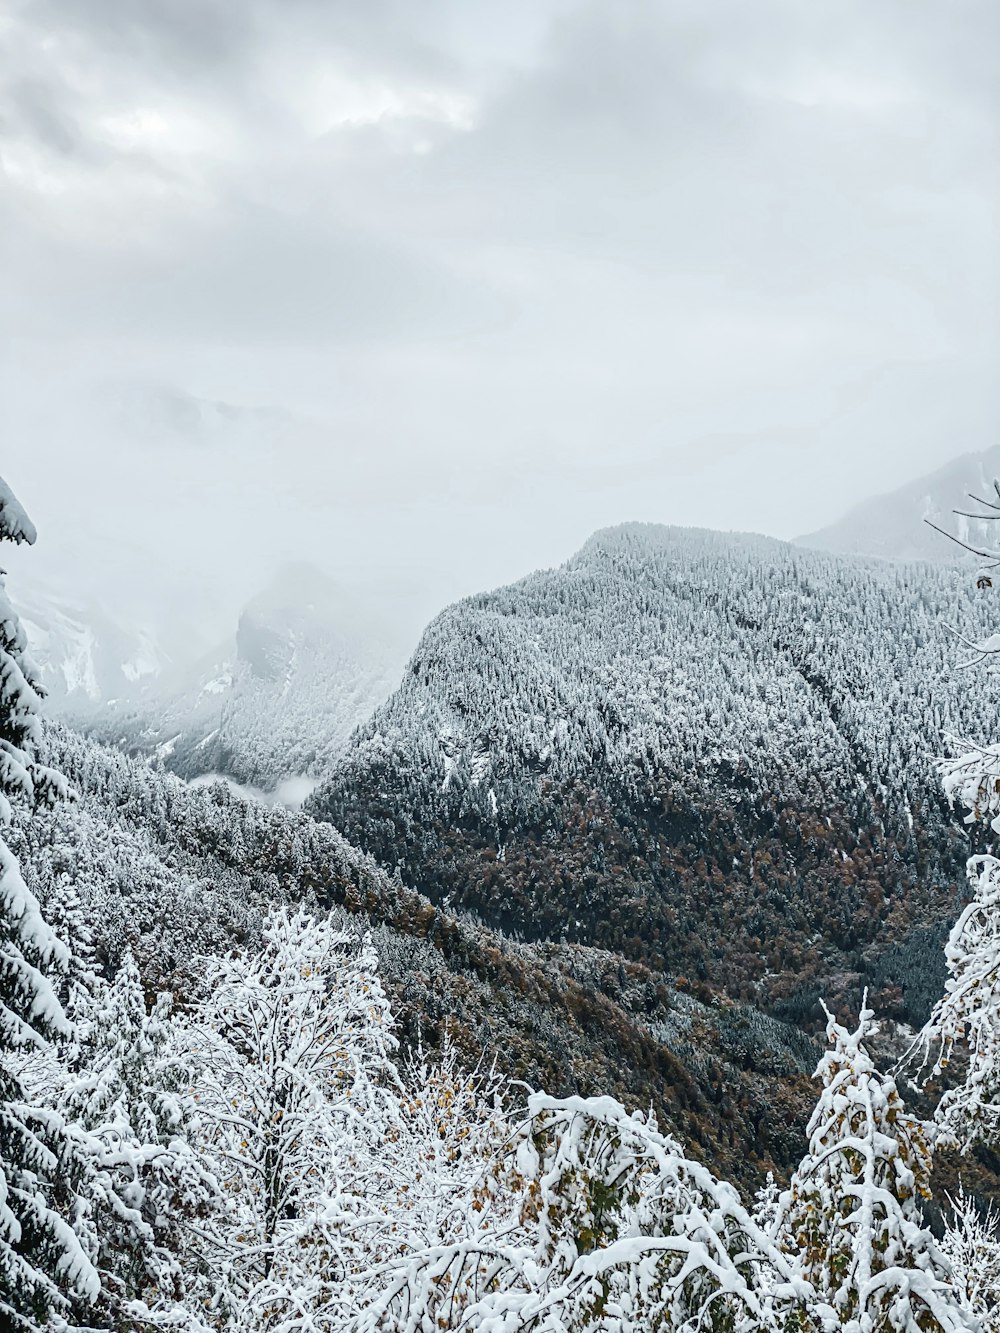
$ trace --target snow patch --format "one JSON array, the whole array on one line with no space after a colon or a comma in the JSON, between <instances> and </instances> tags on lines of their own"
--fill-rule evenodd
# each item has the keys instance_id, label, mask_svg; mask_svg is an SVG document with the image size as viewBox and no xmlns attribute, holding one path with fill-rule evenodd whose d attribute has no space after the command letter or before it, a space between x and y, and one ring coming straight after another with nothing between
<instances>
[{"instance_id":1,"label":"snow patch","mask_svg":"<svg viewBox=\"0 0 1000 1333\"><path fill-rule=\"evenodd\" d=\"M200 692L202 696L207 694L214 695L224 693L232 687L233 683L233 673L228 669L223 671L220 675L209 681L203 686Z\"/></svg>"},{"instance_id":2,"label":"snow patch","mask_svg":"<svg viewBox=\"0 0 1000 1333\"><path fill-rule=\"evenodd\" d=\"M167 740L158 745L155 750L155 757L160 760L164 760L172 755L176 747L176 743L181 737L183 733L179 732Z\"/></svg>"}]
</instances>

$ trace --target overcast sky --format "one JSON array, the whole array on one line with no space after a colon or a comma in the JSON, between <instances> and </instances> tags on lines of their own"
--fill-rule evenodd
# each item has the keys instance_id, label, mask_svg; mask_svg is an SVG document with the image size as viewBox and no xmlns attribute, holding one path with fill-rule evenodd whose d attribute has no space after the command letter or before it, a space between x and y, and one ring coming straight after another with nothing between
<instances>
[{"instance_id":1,"label":"overcast sky","mask_svg":"<svg viewBox=\"0 0 1000 1333\"><path fill-rule=\"evenodd\" d=\"M998 7L994 0L602 0L8 0L0 17L3 470L41 529L31 569L155 617L189 598L192 618L225 617L286 558L310 558L415 625L453 597L567 558L596 527L634 518L792 534L827 523L849 504L998 439L1000 339Z\"/></svg>"}]
</instances>

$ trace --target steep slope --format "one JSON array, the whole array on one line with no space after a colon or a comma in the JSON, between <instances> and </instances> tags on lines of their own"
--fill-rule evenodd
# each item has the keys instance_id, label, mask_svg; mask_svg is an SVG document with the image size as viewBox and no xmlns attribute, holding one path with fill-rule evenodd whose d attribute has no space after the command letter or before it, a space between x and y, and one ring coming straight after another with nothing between
<instances>
[{"instance_id":1,"label":"steep slope","mask_svg":"<svg viewBox=\"0 0 1000 1333\"><path fill-rule=\"evenodd\" d=\"M246 604L233 638L165 691L150 691L137 702L88 719L88 729L96 736L153 759L186 779L214 773L270 793L291 779L317 774L332 763L356 725L390 694L403 665L383 630L317 568L294 564L281 570L272 584Z\"/></svg>"},{"instance_id":2,"label":"steep slope","mask_svg":"<svg viewBox=\"0 0 1000 1333\"><path fill-rule=\"evenodd\" d=\"M114 968L127 944L134 952L150 994L168 988L183 1005L199 987L199 954L258 938L262 911L281 899L315 901L336 911L350 928L372 934L393 999L401 1039L435 1044L447 1029L473 1063L485 1057L510 1074L558 1094L615 1092L633 1106L654 1106L699 1156L750 1186L771 1166L787 1172L801 1154L805 1120L814 1094L808 1077L820 1052L814 1041L742 1004L706 1005L635 963L576 944L528 945L443 910L388 875L329 826L302 815L235 798L222 784L197 789L72 732L50 728L48 760L64 769L80 793L80 801L18 822L11 835L27 877L47 911L65 891L78 894L103 966Z\"/></svg>"},{"instance_id":3,"label":"steep slope","mask_svg":"<svg viewBox=\"0 0 1000 1333\"><path fill-rule=\"evenodd\" d=\"M973 545L997 541L997 524L955 516L955 508L978 512L978 507L965 502L969 493L997 501L992 482L1000 473L1000 445L985 451L964 455L933 473L909 482L895 491L861 503L833 525L796 539L798 545L830 552L904 560L954 561L962 550L926 524L924 518Z\"/></svg>"},{"instance_id":4,"label":"steep slope","mask_svg":"<svg viewBox=\"0 0 1000 1333\"><path fill-rule=\"evenodd\" d=\"M760 537L631 525L596 534L568 564L449 608L429 626L396 693L360 731L308 807L432 899L534 941L576 941L615 952L704 996L725 993L797 1022L815 1021L818 995L856 1005L862 983L872 986L879 1008L910 1022L920 1018L940 985L942 923L953 917L968 843L941 799L931 765L944 731L973 729L997 699L997 687L978 681L975 698L953 665L959 651L945 624L979 635L989 624L987 598L951 568L838 559Z\"/></svg>"},{"instance_id":5,"label":"steep slope","mask_svg":"<svg viewBox=\"0 0 1000 1333\"><path fill-rule=\"evenodd\" d=\"M47 709L51 714L84 718L111 705L126 706L154 687L172 670L172 661L162 635L153 627L131 624L108 608L88 600L75 600L47 586L21 579L15 601L48 697Z\"/></svg>"}]
</instances>

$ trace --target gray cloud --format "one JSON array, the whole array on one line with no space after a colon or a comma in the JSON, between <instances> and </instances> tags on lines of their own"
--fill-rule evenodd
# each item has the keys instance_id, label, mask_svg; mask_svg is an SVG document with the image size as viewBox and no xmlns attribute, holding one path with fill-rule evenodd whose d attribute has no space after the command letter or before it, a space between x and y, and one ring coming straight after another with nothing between
<instances>
[{"instance_id":1,"label":"gray cloud","mask_svg":"<svg viewBox=\"0 0 1000 1333\"><path fill-rule=\"evenodd\" d=\"M274 560L308 556L336 570L423 569L414 618L447 597L566 556L592 527L633 517L765 529L784 535L820 525L853 500L997 438L1000 325L998 94L991 58L1000 39L1000 9L984 0L941 6L674 0L661 4L520 0L471 6L452 0L415 6L402 0L149 0L27 0L11 9L0 60L0 218L6 262L0 316L9 336L2 388L20 458L7 469L34 510L53 574L69 548L75 577L123 590L127 564L136 600L177 599L210 561L220 606L248 593ZM77 487L102 476L93 504L108 535L98 547L85 541ZM129 403L127 423L96 384ZM233 419L197 404L231 404Z\"/></svg>"}]
</instances>

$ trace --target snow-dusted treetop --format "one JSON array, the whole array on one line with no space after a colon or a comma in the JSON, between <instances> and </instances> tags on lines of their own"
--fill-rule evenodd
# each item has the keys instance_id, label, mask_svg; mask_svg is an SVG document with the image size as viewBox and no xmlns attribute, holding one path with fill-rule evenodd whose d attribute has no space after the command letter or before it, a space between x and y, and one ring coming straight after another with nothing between
<instances>
[{"instance_id":1,"label":"snow-dusted treetop","mask_svg":"<svg viewBox=\"0 0 1000 1333\"><path fill-rule=\"evenodd\" d=\"M803 1277L811 1283L820 1301L828 1302L840 1324L869 1333L892 1329L897 1333L959 1333L976 1329L976 1322L949 1284L949 1267L930 1232L924 1227L919 1200L930 1197L931 1145L922 1123L905 1109L893 1078L877 1070L866 1046L875 1013L863 1004L856 1030L850 1031L828 1014L827 1036L832 1045L816 1071L825 1086L808 1126L809 1148L780 1204L776 1228L787 1251L798 1255Z\"/></svg>"},{"instance_id":2,"label":"snow-dusted treetop","mask_svg":"<svg viewBox=\"0 0 1000 1333\"><path fill-rule=\"evenodd\" d=\"M17 543L35 544L37 534L36 528L8 484L0 476L0 540L8 540Z\"/></svg>"}]
</instances>

